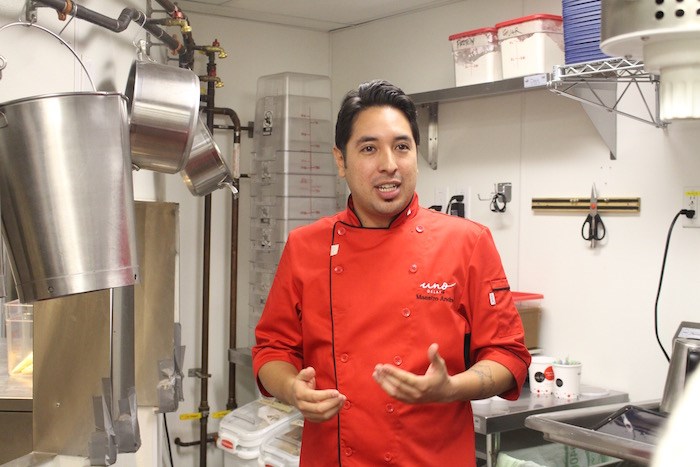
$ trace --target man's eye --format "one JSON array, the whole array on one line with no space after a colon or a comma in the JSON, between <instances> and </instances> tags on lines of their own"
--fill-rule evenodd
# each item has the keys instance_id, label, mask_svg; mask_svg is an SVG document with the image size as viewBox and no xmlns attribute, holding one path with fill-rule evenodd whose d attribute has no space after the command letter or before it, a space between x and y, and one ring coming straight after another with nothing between
<instances>
[{"instance_id":1,"label":"man's eye","mask_svg":"<svg viewBox=\"0 0 700 467\"><path fill-rule=\"evenodd\" d=\"M404 151L409 150L410 150L410 146L407 144L402 143L402 144L397 145L397 149Z\"/></svg>"},{"instance_id":2,"label":"man's eye","mask_svg":"<svg viewBox=\"0 0 700 467\"><path fill-rule=\"evenodd\" d=\"M370 153L374 151L374 147L370 146L365 146L360 149L360 152L366 153Z\"/></svg>"}]
</instances>

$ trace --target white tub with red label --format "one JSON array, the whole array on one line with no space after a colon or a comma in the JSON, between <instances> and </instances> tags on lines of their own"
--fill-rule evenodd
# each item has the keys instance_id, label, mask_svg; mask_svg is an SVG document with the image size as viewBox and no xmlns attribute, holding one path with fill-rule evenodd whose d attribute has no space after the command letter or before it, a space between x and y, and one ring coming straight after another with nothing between
<instances>
[{"instance_id":1,"label":"white tub with red label","mask_svg":"<svg viewBox=\"0 0 700 467\"><path fill-rule=\"evenodd\" d=\"M226 453L225 462L226 467L257 466L257 460L260 455L260 448L263 442L272 432L289 427L294 420L302 419L301 413L293 407L282 403L274 399L265 398L261 397L230 412L221 420L216 445Z\"/></svg>"}]
</instances>

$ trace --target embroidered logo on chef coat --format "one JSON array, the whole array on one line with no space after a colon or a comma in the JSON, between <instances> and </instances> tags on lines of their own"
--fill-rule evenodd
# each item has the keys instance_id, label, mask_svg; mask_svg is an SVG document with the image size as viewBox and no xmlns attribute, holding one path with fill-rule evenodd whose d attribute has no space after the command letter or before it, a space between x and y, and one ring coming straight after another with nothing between
<instances>
[{"instance_id":1,"label":"embroidered logo on chef coat","mask_svg":"<svg viewBox=\"0 0 700 467\"><path fill-rule=\"evenodd\" d=\"M446 291L456 286L456 283L450 283L444 282L440 283L436 282L424 282L419 285L421 290L416 295L416 299L430 301L440 301L453 302L454 298L446 295Z\"/></svg>"}]
</instances>

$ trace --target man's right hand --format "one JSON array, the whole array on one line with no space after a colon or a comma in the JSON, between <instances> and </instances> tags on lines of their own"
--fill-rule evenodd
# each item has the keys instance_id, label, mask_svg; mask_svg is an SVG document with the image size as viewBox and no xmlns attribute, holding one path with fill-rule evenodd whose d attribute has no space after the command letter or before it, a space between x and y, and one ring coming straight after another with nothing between
<instances>
[{"instance_id":1,"label":"man's right hand","mask_svg":"<svg viewBox=\"0 0 700 467\"><path fill-rule=\"evenodd\" d=\"M315 369L312 367L308 367L301 370L291 382L291 387L289 390L289 402L301 412L306 420L313 422L321 422L326 421L335 416L342 407L346 400L346 396L334 389L320 390L316 390Z\"/></svg>"}]
</instances>

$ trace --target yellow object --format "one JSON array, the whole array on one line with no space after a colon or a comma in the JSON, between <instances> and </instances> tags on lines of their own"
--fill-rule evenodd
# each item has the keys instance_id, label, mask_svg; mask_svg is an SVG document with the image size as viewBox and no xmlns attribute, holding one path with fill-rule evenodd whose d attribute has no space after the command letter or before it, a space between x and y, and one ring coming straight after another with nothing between
<instances>
[{"instance_id":1,"label":"yellow object","mask_svg":"<svg viewBox=\"0 0 700 467\"><path fill-rule=\"evenodd\" d=\"M222 410L224 411L213 412L211 416L214 419L218 419L222 418L232 411L229 410Z\"/></svg>"},{"instance_id":2,"label":"yellow object","mask_svg":"<svg viewBox=\"0 0 700 467\"><path fill-rule=\"evenodd\" d=\"M202 418L202 417L201 413L184 413L179 416L179 419L184 421L185 420L197 420Z\"/></svg>"},{"instance_id":3,"label":"yellow object","mask_svg":"<svg viewBox=\"0 0 700 467\"><path fill-rule=\"evenodd\" d=\"M10 373L13 374L32 374L33 370L33 352L30 352L27 356L14 367Z\"/></svg>"}]
</instances>

